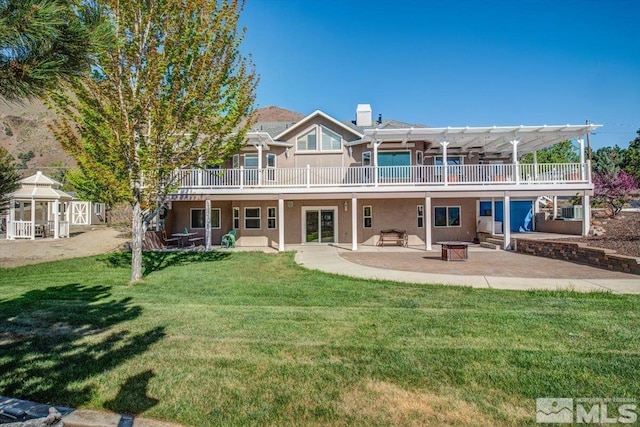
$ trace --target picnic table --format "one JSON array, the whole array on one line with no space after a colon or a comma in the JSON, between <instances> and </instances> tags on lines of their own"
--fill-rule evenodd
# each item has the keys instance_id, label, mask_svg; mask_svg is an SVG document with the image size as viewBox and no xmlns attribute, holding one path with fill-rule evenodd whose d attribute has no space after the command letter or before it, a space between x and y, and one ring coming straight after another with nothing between
<instances>
[{"instance_id":1,"label":"picnic table","mask_svg":"<svg viewBox=\"0 0 640 427\"><path fill-rule=\"evenodd\" d=\"M199 233L192 232L189 232L185 233L173 233L172 236L173 237L179 238L178 243L180 247L184 247L186 242L192 242L192 240L197 240L192 237L199 235L197 234Z\"/></svg>"}]
</instances>

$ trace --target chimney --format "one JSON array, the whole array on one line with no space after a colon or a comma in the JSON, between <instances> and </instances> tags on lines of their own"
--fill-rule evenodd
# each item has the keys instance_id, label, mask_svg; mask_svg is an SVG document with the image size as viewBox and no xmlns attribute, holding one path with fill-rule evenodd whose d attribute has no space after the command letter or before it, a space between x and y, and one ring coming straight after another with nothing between
<instances>
[{"instance_id":1,"label":"chimney","mask_svg":"<svg viewBox=\"0 0 640 427\"><path fill-rule=\"evenodd\" d=\"M371 127L373 123L372 120L372 110L370 104L358 104L356 111L356 125L360 127Z\"/></svg>"}]
</instances>

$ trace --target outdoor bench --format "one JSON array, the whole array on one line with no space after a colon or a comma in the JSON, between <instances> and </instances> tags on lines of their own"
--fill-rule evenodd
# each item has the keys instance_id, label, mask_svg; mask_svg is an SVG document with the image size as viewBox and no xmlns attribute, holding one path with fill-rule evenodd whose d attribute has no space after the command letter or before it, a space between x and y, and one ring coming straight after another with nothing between
<instances>
[{"instance_id":1,"label":"outdoor bench","mask_svg":"<svg viewBox=\"0 0 640 427\"><path fill-rule=\"evenodd\" d=\"M408 238L405 230L387 229L389 230L381 230L379 239L377 245L379 246L383 246L387 243L393 244L401 246L406 247L408 243Z\"/></svg>"}]
</instances>

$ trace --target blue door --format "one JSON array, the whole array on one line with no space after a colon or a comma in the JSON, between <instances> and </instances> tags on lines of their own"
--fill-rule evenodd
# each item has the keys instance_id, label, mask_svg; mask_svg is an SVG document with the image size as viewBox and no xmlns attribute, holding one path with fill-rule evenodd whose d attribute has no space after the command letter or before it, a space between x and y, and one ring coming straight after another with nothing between
<instances>
[{"instance_id":1,"label":"blue door","mask_svg":"<svg viewBox=\"0 0 640 427\"><path fill-rule=\"evenodd\" d=\"M514 232L518 232L533 231L533 201L527 200L521 200L513 201L510 201L510 230ZM495 204L496 211L494 221L503 222L504 216L503 205L503 201L496 201ZM490 216L491 206L491 201L480 201L480 216Z\"/></svg>"}]
</instances>

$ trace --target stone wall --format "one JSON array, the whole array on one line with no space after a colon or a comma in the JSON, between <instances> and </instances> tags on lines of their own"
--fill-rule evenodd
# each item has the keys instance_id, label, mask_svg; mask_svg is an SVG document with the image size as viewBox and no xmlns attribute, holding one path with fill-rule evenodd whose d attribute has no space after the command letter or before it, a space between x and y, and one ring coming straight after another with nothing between
<instances>
[{"instance_id":1,"label":"stone wall","mask_svg":"<svg viewBox=\"0 0 640 427\"><path fill-rule=\"evenodd\" d=\"M547 240L535 240L518 238L515 246L517 252L556 259L576 262L610 270L640 275L640 258L617 254L614 250L592 247L588 247L585 243Z\"/></svg>"}]
</instances>

